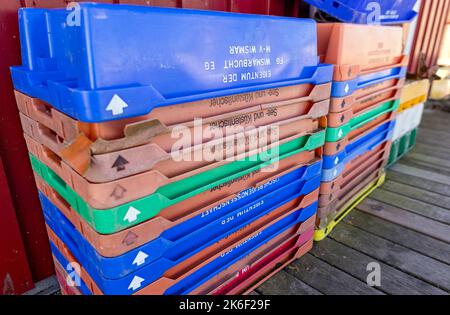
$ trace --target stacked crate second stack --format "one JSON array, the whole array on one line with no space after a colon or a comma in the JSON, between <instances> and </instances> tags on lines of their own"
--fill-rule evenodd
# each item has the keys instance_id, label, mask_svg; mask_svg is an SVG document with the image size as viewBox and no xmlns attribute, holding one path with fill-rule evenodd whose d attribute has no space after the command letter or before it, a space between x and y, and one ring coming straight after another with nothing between
<instances>
[{"instance_id":1,"label":"stacked crate second stack","mask_svg":"<svg viewBox=\"0 0 450 315\"><path fill-rule=\"evenodd\" d=\"M330 112L327 118L326 142L324 147L323 168L315 240L322 240L344 216L361 200L374 189L381 184L384 178L384 169L388 160L397 111L404 82L408 57L402 54L402 27L330 23L318 25L318 49L323 61L335 65L330 105Z\"/></svg>"},{"instance_id":2,"label":"stacked crate second stack","mask_svg":"<svg viewBox=\"0 0 450 315\"><path fill-rule=\"evenodd\" d=\"M11 69L24 132L45 216L57 274L65 294L238 294L247 292L288 263L306 253L312 246L322 166L322 155L333 71L333 66L319 64L315 21L309 20L198 11L98 4L80 4L80 25L72 25L66 10L24 9L19 12L23 65ZM76 287L64 282L69 272L80 277Z\"/></svg>"},{"instance_id":3,"label":"stacked crate second stack","mask_svg":"<svg viewBox=\"0 0 450 315\"><path fill-rule=\"evenodd\" d=\"M392 140L392 146L388 166L393 165L413 148L415 144L417 133L417 129L421 121L425 104L428 98L428 94L430 87L430 82L426 78L425 80L413 81L408 81L403 88L398 114Z\"/></svg>"},{"instance_id":4,"label":"stacked crate second stack","mask_svg":"<svg viewBox=\"0 0 450 315\"><path fill-rule=\"evenodd\" d=\"M411 22L417 15L417 13L414 9L417 0L398 0L394 1L390 0L380 0L376 1L370 0L304 0L308 3L342 22L360 24L399 24Z\"/></svg>"}]
</instances>

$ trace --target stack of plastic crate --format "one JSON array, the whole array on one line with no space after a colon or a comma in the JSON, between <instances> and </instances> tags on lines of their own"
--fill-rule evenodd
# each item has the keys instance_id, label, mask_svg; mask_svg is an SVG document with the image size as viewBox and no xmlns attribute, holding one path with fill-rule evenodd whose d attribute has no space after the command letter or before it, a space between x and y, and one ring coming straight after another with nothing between
<instances>
[{"instance_id":1,"label":"stack of plastic crate","mask_svg":"<svg viewBox=\"0 0 450 315\"><path fill-rule=\"evenodd\" d=\"M422 80L418 81L410 81L406 83L403 89L397 116L396 123L392 140L393 141L388 166L393 165L414 147L417 133L417 129L421 121L425 103L428 97L428 93L430 88L430 84L429 80Z\"/></svg>"},{"instance_id":2,"label":"stack of plastic crate","mask_svg":"<svg viewBox=\"0 0 450 315\"><path fill-rule=\"evenodd\" d=\"M402 54L402 28L398 27L332 23L318 24L318 42L319 52L324 62L335 65L330 105L330 113L327 118L326 142L324 148L323 169L315 240L322 240L344 216L361 200L374 189L381 184L384 178L384 169L388 161L392 137L401 91L404 84L408 57Z\"/></svg>"},{"instance_id":3,"label":"stack of plastic crate","mask_svg":"<svg viewBox=\"0 0 450 315\"><path fill-rule=\"evenodd\" d=\"M324 143L333 67L319 64L315 21L309 20L198 11L114 5L80 4L79 17L75 20L68 10L24 9L19 12L23 65L11 69L22 123L41 200L58 276L65 294L238 294L247 292L294 259L306 253L312 246L322 166L322 147ZM70 276L74 281L69 285L63 281Z\"/></svg>"}]
</instances>

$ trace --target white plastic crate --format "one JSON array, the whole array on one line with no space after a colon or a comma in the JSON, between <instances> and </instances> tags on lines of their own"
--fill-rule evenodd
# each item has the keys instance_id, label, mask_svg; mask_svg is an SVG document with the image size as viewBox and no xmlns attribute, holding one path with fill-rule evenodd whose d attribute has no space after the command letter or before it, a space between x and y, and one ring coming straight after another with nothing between
<instances>
[{"instance_id":1,"label":"white plastic crate","mask_svg":"<svg viewBox=\"0 0 450 315\"><path fill-rule=\"evenodd\" d=\"M416 105L401 112L397 115L396 124L394 130L393 141L394 141L400 138L410 131L411 131L419 126L422 118L424 107L424 103L419 103L421 104Z\"/></svg>"}]
</instances>

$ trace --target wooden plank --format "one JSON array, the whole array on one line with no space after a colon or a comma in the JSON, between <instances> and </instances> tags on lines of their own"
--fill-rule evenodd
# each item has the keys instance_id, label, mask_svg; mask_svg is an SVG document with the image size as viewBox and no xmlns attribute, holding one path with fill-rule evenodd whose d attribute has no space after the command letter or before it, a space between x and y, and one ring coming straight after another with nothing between
<instances>
[{"instance_id":1,"label":"wooden plank","mask_svg":"<svg viewBox=\"0 0 450 315\"><path fill-rule=\"evenodd\" d=\"M438 206L446 209L450 209L450 197L418 188L409 185L396 182L391 180L387 180L382 187L383 190L387 190L391 192L400 194L411 198L417 200L430 204Z\"/></svg>"},{"instance_id":2,"label":"wooden plank","mask_svg":"<svg viewBox=\"0 0 450 315\"><path fill-rule=\"evenodd\" d=\"M427 116L423 116L422 118L421 125L422 127L422 124L428 125L431 127L435 126L436 124L442 126L442 130L450 129L450 127L448 124L448 120L450 120L450 119L449 115L445 115L444 119L443 120L439 119L435 119L437 118L432 116L437 116L436 113L435 115ZM446 123L447 121L447 125Z\"/></svg>"},{"instance_id":3,"label":"wooden plank","mask_svg":"<svg viewBox=\"0 0 450 315\"><path fill-rule=\"evenodd\" d=\"M0 154L0 199L2 202L0 214L0 295L12 295L21 294L33 288L33 280L31 270L28 259L16 213L16 210L13 204L6 175L4 171L2 156Z\"/></svg>"},{"instance_id":4,"label":"wooden plank","mask_svg":"<svg viewBox=\"0 0 450 315\"><path fill-rule=\"evenodd\" d=\"M444 142L442 143L446 143L450 142L447 131L443 130L433 130L424 128L420 128L420 125L419 127L419 131L418 136L419 136L425 139L434 139Z\"/></svg>"},{"instance_id":5,"label":"wooden plank","mask_svg":"<svg viewBox=\"0 0 450 315\"><path fill-rule=\"evenodd\" d=\"M450 185L446 185L435 182L424 178L420 178L415 176L402 173L394 171L390 168L387 173L387 179L392 181L409 185L428 191L434 192L446 196L450 196Z\"/></svg>"},{"instance_id":6,"label":"wooden plank","mask_svg":"<svg viewBox=\"0 0 450 315\"><path fill-rule=\"evenodd\" d=\"M418 153L428 155L437 158L442 159L446 159L449 155L450 157L450 150L449 153L437 150L433 151L428 150L428 148L424 147L426 145L419 143L417 143L413 150L408 153Z\"/></svg>"},{"instance_id":7,"label":"wooden plank","mask_svg":"<svg viewBox=\"0 0 450 315\"><path fill-rule=\"evenodd\" d=\"M417 142L433 145L439 146L448 147L450 146L450 141L445 138L442 136L437 137L433 136L431 131L419 129L419 130L417 138ZM448 133L447 136L448 138Z\"/></svg>"},{"instance_id":8,"label":"wooden plank","mask_svg":"<svg viewBox=\"0 0 450 315\"><path fill-rule=\"evenodd\" d=\"M427 108L424 111L424 117L427 118L433 118L434 120L434 116L436 119L444 119L444 118L449 116L449 114L440 110L437 109ZM436 118L435 116L436 114L437 116Z\"/></svg>"},{"instance_id":9,"label":"wooden plank","mask_svg":"<svg viewBox=\"0 0 450 315\"><path fill-rule=\"evenodd\" d=\"M417 138L422 140L424 142L429 142L433 143L437 140L442 146L447 147L449 146L447 145L450 141L448 138L448 134L444 131L439 131L430 129L420 128L420 125L419 127L419 131L417 135Z\"/></svg>"},{"instance_id":10,"label":"wooden plank","mask_svg":"<svg viewBox=\"0 0 450 315\"><path fill-rule=\"evenodd\" d=\"M412 167L412 166L400 163L396 163L398 164L393 165L390 169L398 172L414 176L429 180L446 185L449 185L450 181L450 177L445 175L430 171L418 168Z\"/></svg>"},{"instance_id":11,"label":"wooden plank","mask_svg":"<svg viewBox=\"0 0 450 315\"><path fill-rule=\"evenodd\" d=\"M315 257L310 254L306 254L285 269L289 273L317 290L325 294L353 295L357 295L361 294L366 295L380 295L384 293L374 288L370 287L365 283Z\"/></svg>"},{"instance_id":12,"label":"wooden plank","mask_svg":"<svg viewBox=\"0 0 450 315\"><path fill-rule=\"evenodd\" d=\"M423 120L427 121L431 120L432 121L441 122L445 123L446 121L447 123L450 118L450 115L447 113L440 110L430 110L426 109L423 114Z\"/></svg>"},{"instance_id":13,"label":"wooden plank","mask_svg":"<svg viewBox=\"0 0 450 315\"><path fill-rule=\"evenodd\" d=\"M443 159L436 157L432 156L432 153L428 154L428 155L415 152L411 152L406 156L411 159L422 162L432 164L439 167L445 168L446 170L450 170L450 161L447 159Z\"/></svg>"},{"instance_id":14,"label":"wooden plank","mask_svg":"<svg viewBox=\"0 0 450 315\"><path fill-rule=\"evenodd\" d=\"M443 147L447 147L448 149L448 145L446 145L450 140L447 135L447 131L443 130L436 130L424 128L423 129L420 125L418 130L417 137L417 138L423 140L421 141L426 143L429 140L434 143L435 141L439 141L439 142Z\"/></svg>"},{"instance_id":15,"label":"wooden plank","mask_svg":"<svg viewBox=\"0 0 450 315\"><path fill-rule=\"evenodd\" d=\"M436 146L423 143L417 143L411 151L411 153L415 152L420 153L427 155L444 159L448 158L449 155L450 157L450 149L443 147Z\"/></svg>"},{"instance_id":16,"label":"wooden plank","mask_svg":"<svg viewBox=\"0 0 450 315\"><path fill-rule=\"evenodd\" d=\"M410 212L378 201L368 197L364 202L357 206L357 209L376 216L383 219L408 228L445 242L450 243L450 239L449 226Z\"/></svg>"},{"instance_id":17,"label":"wooden plank","mask_svg":"<svg viewBox=\"0 0 450 315\"><path fill-rule=\"evenodd\" d=\"M450 178L450 170L448 170L440 166L438 166L425 162L410 159L407 154L406 156L402 158L399 162L399 164L404 164L415 167L421 169L426 170L437 173L443 175L444 175Z\"/></svg>"},{"instance_id":18,"label":"wooden plank","mask_svg":"<svg viewBox=\"0 0 450 315\"><path fill-rule=\"evenodd\" d=\"M346 222L363 230L384 238L428 256L444 263L450 264L450 243L440 241L428 236L387 221L372 215L357 210L350 213L344 220Z\"/></svg>"},{"instance_id":19,"label":"wooden plank","mask_svg":"<svg viewBox=\"0 0 450 315\"><path fill-rule=\"evenodd\" d=\"M423 216L443 223L450 224L450 211L447 209L432 205L404 196L385 190L381 189L377 189L369 196L374 199L391 205Z\"/></svg>"},{"instance_id":20,"label":"wooden plank","mask_svg":"<svg viewBox=\"0 0 450 315\"><path fill-rule=\"evenodd\" d=\"M364 231L345 222L338 224L331 235L337 241L385 263L391 266L401 270L429 283L433 284L442 289L450 292L450 266L397 244Z\"/></svg>"},{"instance_id":21,"label":"wooden plank","mask_svg":"<svg viewBox=\"0 0 450 315\"><path fill-rule=\"evenodd\" d=\"M262 295L321 295L322 293L320 292L283 270L282 270L269 279L255 290Z\"/></svg>"},{"instance_id":22,"label":"wooden plank","mask_svg":"<svg viewBox=\"0 0 450 315\"><path fill-rule=\"evenodd\" d=\"M374 262L373 258L337 242L333 239L327 238L315 246L311 253L315 256L340 269L365 282L369 273L367 269L368 264ZM381 262L379 262L381 269L381 286L376 288L388 294L403 295L444 295L448 293L435 287L425 282L407 274Z\"/></svg>"},{"instance_id":23,"label":"wooden plank","mask_svg":"<svg viewBox=\"0 0 450 315\"><path fill-rule=\"evenodd\" d=\"M450 119L450 114L446 112L439 109L425 108L424 112L423 113L423 120L443 121L445 121L445 119Z\"/></svg>"},{"instance_id":24,"label":"wooden plank","mask_svg":"<svg viewBox=\"0 0 450 315\"><path fill-rule=\"evenodd\" d=\"M444 175L450 178L450 170L446 168L439 165L432 164L425 161L421 161L413 159L407 154L402 159L399 163L410 165L419 168L440 174Z\"/></svg>"},{"instance_id":25,"label":"wooden plank","mask_svg":"<svg viewBox=\"0 0 450 315\"><path fill-rule=\"evenodd\" d=\"M420 129L434 130L438 131L447 130L445 131L450 131L450 128L448 124L438 122L429 120L423 120L420 125Z\"/></svg>"},{"instance_id":26,"label":"wooden plank","mask_svg":"<svg viewBox=\"0 0 450 315\"><path fill-rule=\"evenodd\" d=\"M445 126L445 128L446 128L450 129L450 127L448 124L448 120L450 120L450 115L440 110L435 111L431 113L427 113L425 110L422 117L421 123L439 123ZM442 114L442 117L438 117L441 116Z\"/></svg>"}]
</instances>

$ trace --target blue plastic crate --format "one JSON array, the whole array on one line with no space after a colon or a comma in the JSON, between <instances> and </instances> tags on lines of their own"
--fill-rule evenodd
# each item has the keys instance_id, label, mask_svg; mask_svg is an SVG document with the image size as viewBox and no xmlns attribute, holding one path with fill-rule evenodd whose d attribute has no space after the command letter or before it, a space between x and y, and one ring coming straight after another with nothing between
<instances>
[{"instance_id":1,"label":"blue plastic crate","mask_svg":"<svg viewBox=\"0 0 450 315\"><path fill-rule=\"evenodd\" d=\"M176 283L165 292L165 294L184 294L188 293L204 282L210 279L220 272L246 256L278 235L297 224L305 221L316 213L318 203L316 202L305 208L298 210L289 215L266 228L255 235L244 240L232 249L228 251L226 255L222 255ZM59 229L53 230L51 222L49 226L58 237L63 241L74 256L89 274L104 294L118 294L125 295L132 294L156 280L163 274L156 276L155 270L151 268L147 268L138 273L119 279L107 279L100 276L87 256L79 250L75 243L65 235L61 235ZM141 279L138 287L132 287L135 278Z\"/></svg>"},{"instance_id":2,"label":"blue plastic crate","mask_svg":"<svg viewBox=\"0 0 450 315\"><path fill-rule=\"evenodd\" d=\"M263 204L260 208L249 212L251 216L246 216L244 212L240 217L248 219L244 220L238 218L237 213L241 213L246 210L249 206L240 208L236 211L231 212L236 216L233 221L234 227L222 235L218 235L209 229L202 229L205 234L208 230L211 234L209 239L203 243L196 243L197 247L192 248L191 244L182 243L176 248L169 248L165 256L144 265L131 273L130 270L123 270L120 268L134 267L132 263L124 264L124 261L120 261L126 254L116 259L104 258L101 262L103 267L107 267L109 273L124 274L127 275L119 279L110 279L104 276L99 269L98 262L99 255L91 246L59 211L44 195L40 194L44 211L46 222L52 229L64 242L78 260L85 266L90 266L90 269L95 273L96 281L102 289L109 290L110 287L116 288L117 286L126 292L130 282L136 276L146 279L146 284L149 284L163 275L165 271L176 265L201 250L213 244L222 238L238 230L257 219L271 212L287 202L307 193L311 192L318 188L320 184L320 173L306 182L298 180L283 188L281 188L268 195L258 199L253 204ZM220 228L217 223L221 224L223 220L231 217L230 213L214 221L209 227L213 227ZM176 252L178 250L178 255L177 259L170 260L172 252ZM208 235L201 235L201 233L194 233L200 238L205 239ZM305 210L307 214L302 214L301 217L310 218L309 212ZM153 252L147 250L148 256L153 256ZM195 242L191 237L184 241ZM135 260L136 255L126 257Z\"/></svg>"},{"instance_id":3,"label":"blue plastic crate","mask_svg":"<svg viewBox=\"0 0 450 315\"><path fill-rule=\"evenodd\" d=\"M73 12L65 9L19 9L19 19L21 46L23 65L11 68L13 83L17 90L50 103L54 107L80 121L97 122L125 118L147 114L155 107L188 102L263 89L307 83L320 84L332 81L332 65L319 65L317 50L316 25L313 20L207 11L202 11L123 5L80 3L80 26L67 25L68 14Z\"/></svg>"},{"instance_id":4,"label":"blue plastic crate","mask_svg":"<svg viewBox=\"0 0 450 315\"><path fill-rule=\"evenodd\" d=\"M320 182L320 173L307 182L295 181L286 188L279 189L244 206L213 221L209 224L174 242L170 242L166 239L159 238L140 247L129 253L112 258L101 257L95 250L59 211L42 195L45 217L47 222L57 234L70 239L76 246L79 251L83 251L97 271L101 276L110 279L118 279L136 271L141 272L144 267L158 273L158 266L161 273L193 255L210 246L224 237L234 232L274 210L289 200L309 193L319 188ZM148 258L141 264L136 262L143 254Z\"/></svg>"},{"instance_id":5,"label":"blue plastic crate","mask_svg":"<svg viewBox=\"0 0 450 315\"><path fill-rule=\"evenodd\" d=\"M334 155L324 155L323 159L322 182L328 182L333 180L342 173L345 168L345 164L367 152L372 150L384 142L391 139L395 125L395 119L394 121L390 121L377 128L365 136L357 139L349 144L340 152Z\"/></svg>"},{"instance_id":6,"label":"blue plastic crate","mask_svg":"<svg viewBox=\"0 0 450 315\"><path fill-rule=\"evenodd\" d=\"M398 24L411 22L416 17L417 13L414 9L417 0L348 0L304 0L308 3L336 18L344 22L362 24L373 24L377 23L384 24ZM374 3L379 6L379 17L374 19L374 13L376 13Z\"/></svg>"},{"instance_id":7,"label":"blue plastic crate","mask_svg":"<svg viewBox=\"0 0 450 315\"><path fill-rule=\"evenodd\" d=\"M389 80L396 79L401 79L405 77L407 72L407 67L398 67L396 68L388 69L382 71L360 76L352 80L346 81L333 81L332 86L331 97L337 97L335 98L345 97L354 93L360 89L368 88L372 86Z\"/></svg>"},{"instance_id":8,"label":"blue plastic crate","mask_svg":"<svg viewBox=\"0 0 450 315\"><path fill-rule=\"evenodd\" d=\"M40 192L40 197L46 219L55 231L61 230L61 234L66 234L76 243L78 248L89 257L96 269L103 277L110 279L120 278L151 264L167 265L167 269L181 261L222 239L224 235L230 234L238 230L243 226L263 216L279 205L294 197L309 194L320 187L321 160L310 165L301 167L289 173L274 179L266 184L256 188L250 188L241 192L236 198L210 209L195 217L164 231L159 237L122 255L114 257L104 257L99 254L53 204Z\"/></svg>"}]
</instances>

